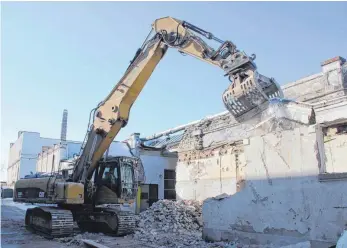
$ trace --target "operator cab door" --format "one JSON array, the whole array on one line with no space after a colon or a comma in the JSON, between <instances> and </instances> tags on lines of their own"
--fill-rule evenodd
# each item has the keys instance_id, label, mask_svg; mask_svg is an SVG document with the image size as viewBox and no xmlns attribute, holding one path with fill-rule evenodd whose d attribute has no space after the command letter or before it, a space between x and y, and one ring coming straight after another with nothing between
<instances>
[{"instance_id":1,"label":"operator cab door","mask_svg":"<svg viewBox=\"0 0 347 248\"><path fill-rule=\"evenodd\" d=\"M134 158L122 157L115 157L105 162L101 162L99 166L98 174L96 176L96 182L97 188L95 202L97 204L113 204L120 203L119 200L125 201L134 200L136 196L136 191L137 185L135 182L135 178L133 166L136 161Z\"/></svg>"},{"instance_id":2,"label":"operator cab door","mask_svg":"<svg viewBox=\"0 0 347 248\"><path fill-rule=\"evenodd\" d=\"M98 173L96 175L96 183L97 187L95 201L96 204L116 204L121 195L121 183L119 163L118 160L113 160L115 161L101 162L100 164Z\"/></svg>"}]
</instances>

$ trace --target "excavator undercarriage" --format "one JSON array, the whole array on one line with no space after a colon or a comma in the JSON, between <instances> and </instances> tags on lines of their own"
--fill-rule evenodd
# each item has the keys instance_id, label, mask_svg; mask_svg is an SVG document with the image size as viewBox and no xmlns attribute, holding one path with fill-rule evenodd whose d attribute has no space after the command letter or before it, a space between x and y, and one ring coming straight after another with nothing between
<instances>
[{"instance_id":1,"label":"excavator undercarriage","mask_svg":"<svg viewBox=\"0 0 347 248\"><path fill-rule=\"evenodd\" d=\"M26 228L47 238L55 238L72 235L73 233L74 225L73 216L71 211L54 207L35 207L26 211L25 224Z\"/></svg>"},{"instance_id":2,"label":"excavator undercarriage","mask_svg":"<svg viewBox=\"0 0 347 248\"><path fill-rule=\"evenodd\" d=\"M135 227L135 222L134 213L131 211L123 211L113 207L104 208L100 207L89 210L82 209L73 211L55 207L37 207L27 210L25 218L25 224L26 228L49 239L62 237L76 234L76 232L84 231L91 232L100 232L115 236L123 236L132 233Z\"/></svg>"},{"instance_id":3,"label":"excavator undercarriage","mask_svg":"<svg viewBox=\"0 0 347 248\"><path fill-rule=\"evenodd\" d=\"M15 201L22 202L40 203L51 204L51 206L40 206L28 209L25 218L25 224L26 228L47 238L54 238L72 235L79 231L100 232L106 233L110 235L121 236L132 233L135 227L135 216L132 208L136 192L137 183L135 183L134 166L142 167L141 163L137 158L119 157L114 157L99 163L98 168L95 172L93 178L84 185L80 184L74 184L57 177L49 177L26 179L19 180L15 188ZM79 200L72 203L68 198L77 194L82 195ZM85 192L79 191L83 188ZM38 201L40 198L45 200Z\"/></svg>"},{"instance_id":4,"label":"excavator undercarriage","mask_svg":"<svg viewBox=\"0 0 347 248\"><path fill-rule=\"evenodd\" d=\"M82 231L95 232L100 232L105 233L109 235L116 236L121 236L126 235L132 233L135 227L135 214L130 211L123 211L118 209L112 208L97 208L92 212L82 212L78 214L78 218L77 223L79 227Z\"/></svg>"}]
</instances>

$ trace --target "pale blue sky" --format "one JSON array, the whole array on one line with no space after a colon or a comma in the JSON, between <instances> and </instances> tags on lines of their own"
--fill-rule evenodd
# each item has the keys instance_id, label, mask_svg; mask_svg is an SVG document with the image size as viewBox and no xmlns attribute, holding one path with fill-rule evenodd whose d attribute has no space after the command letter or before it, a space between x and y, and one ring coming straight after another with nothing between
<instances>
[{"instance_id":1,"label":"pale blue sky","mask_svg":"<svg viewBox=\"0 0 347 248\"><path fill-rule=\"evenodd\" d=\"M265 3L257 2L109 2L37 2L17 3L3 2L1 10L2 89L1 104L2 109L1 160L7 162L9 143L16 140L18 131L23 130L40 132L43 137L59 138L62 112L65 107L69 111L68 128L68 140L82 140L85 134L89 111L106 96L116 82L120 79L137 49L142 43L155 19L169 15L192 23L212 33L223 40L229 39L248 54L256 53L257 57L256 62L260 73L274 77L279 83L283 84L320 71L320 61L339 55L347 57L347 4L342 2L269 2ZM183 57L174 50L170 50L154 72L132 109L128 126L122 130L116 140L122 140L133 132L139 132L143 135L148 135L213 114L224 111L221 95L229 83L221 70L190 57Z\"/></svg>"}]
</instances>

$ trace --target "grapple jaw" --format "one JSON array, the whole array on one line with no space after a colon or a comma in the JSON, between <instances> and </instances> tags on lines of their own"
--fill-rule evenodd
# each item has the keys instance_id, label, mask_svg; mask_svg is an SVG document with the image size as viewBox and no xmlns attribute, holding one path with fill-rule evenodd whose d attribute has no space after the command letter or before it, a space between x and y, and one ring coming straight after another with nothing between
<instances>
[{"instance_id":1,"label":"grapple jaw","mask_svg":"<svg viewBox=\"0 0 347 248\"><path fill-rule=\"evenodd\" d=\"M234 116L236 120L258 106L268 101L273 98L283 98L283 93L280 87L274 79L266 77L258 73L252 67L247 70L239 72L229 77L233 81L223 94L223 101L228 111Z\"/></svg>"}]
</instances>

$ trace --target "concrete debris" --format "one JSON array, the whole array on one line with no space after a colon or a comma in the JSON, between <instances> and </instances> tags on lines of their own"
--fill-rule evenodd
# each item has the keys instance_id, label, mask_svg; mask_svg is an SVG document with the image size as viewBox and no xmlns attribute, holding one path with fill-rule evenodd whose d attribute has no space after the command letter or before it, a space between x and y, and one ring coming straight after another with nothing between
<instances>
[{"instance_id":1,"label":"concrete debris","mask_svg":"<svg viewBox=\"0 0 347 248\"><path fill-rule=\"evenodd\" d=\"M107 246L105 246L96 242L92 240L86 239L82 239L82 242L86 245L88 246L86 247L99 248L110 248Z\"/></svg>"},{"instance_id":2,"label":"concrete debris","mask_svg":"<svg viewBox=\"0 0 347 248\"><path fill-rule=\"evenodd\" d=\"M156 202L148 209L137 216L138 231L141 231L145 229L148 230L149 227L155 231L162 231L166 232L170 230L172 232L176 233L180 233L180 231L193 230L202 231L202 216L201 203L197 201L188 200L184 201L179 201L161 200Z\"/></svg>"},{"instance_id":3,"label":"concrete debris","mask_svg":"<svg viewBox=\"0 0 347 248\"><path fill-rule=\"evenodd\" d=\"M223 199L228 197L231 196L225 193L224 193L222 194L221 194L211 198L211 199L218 200L223 200Z\"/></svg>"},{"instance_id":4,"label":"concrete debris","mask_svg":"<svg viewBox=\"0 0 347 248\"><path fill-rule=\"evenodd\" d=\"M156 245L156 247L206 247L201 237L202 229L202 218L201 203L196 201L179 201L161 200L156 202L148 209L137 216L137 229L135 233L135 238L146 243L149 242Z\"/></svg>"},{"instance_id":5,"label":"concrete debris","mask_svg":"<svg viewBox=\"0 0 347 248\"><path fill-rule=\"evenodd\" d=\"M155 247L216 247L234 248L243 247L260 247L258 246L246 246L237 244L237 242L217 242L211 243L205 242L202 238L202 203L197 201L189 200L172 201L168 200L160 200L154 203L151 207L137 216L137 228L135 232L134 238L140 242Z\"/></svg>"},{"instance_id":6,"label":"concrete debris","mask_svg":"<svg viewBox=\"0 0 347 248\"><path fill-rule=\"evenodd\" d=\"M93 241L98 243L101 244L103 243L103 237L104 235L100 233L91 233L85 232L87 233L84 233L69 237L56 238L55 240L61 243L63 243L67 246L77 247L80 246L80 247L84 247L84 240L93 240Z\"/></svg>"},{"instance_id":7,"label":"concrete debris","mask_svg":"<svg viewBox=\"0 0 347 248\"><path fill-rule=\"evenodd\" d=\"M311 245L309 241L305 241L307 242L302 242L295 244L284 246L280 248L311 248Z\"/></svg>"}]
</instances>

